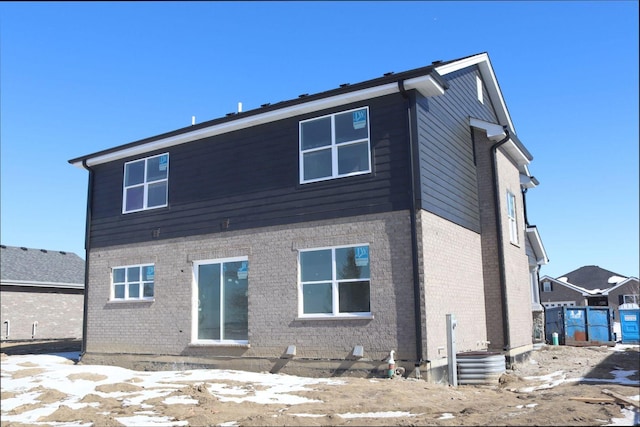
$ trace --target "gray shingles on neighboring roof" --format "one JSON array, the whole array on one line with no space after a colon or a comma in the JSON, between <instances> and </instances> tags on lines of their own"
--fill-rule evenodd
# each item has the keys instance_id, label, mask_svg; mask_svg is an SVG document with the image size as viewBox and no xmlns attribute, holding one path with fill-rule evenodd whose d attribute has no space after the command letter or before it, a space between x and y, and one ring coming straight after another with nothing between
<instances>
[{"instance_id":1,"label":"gray shingles on neighboring roof","mask_svg":"<svg viewBox=\"0 0 640 427\"><path fill-rule=\"evenodd\" d=\"M603 290L615 286L615 283L609 283L608 281L612 276L625 277L623 278L629 277L592 265L590 266L584 266L562 276L560 277L566 277L568 282L589 290L599 289Z\"/></svg>"},{"instance_id":2,"label":"gray shingles on neighboring roof","mask_svg":"<svg viewBox=\"0 0 640 427\"><path fill-rule=\"evenodd\" d=\"M8 246L2 245L0 249L0 279L4 282L17 281L15 282L59 284L84 285L85 261L76 254L69 252Z\"/></svg>"}]
</instances>

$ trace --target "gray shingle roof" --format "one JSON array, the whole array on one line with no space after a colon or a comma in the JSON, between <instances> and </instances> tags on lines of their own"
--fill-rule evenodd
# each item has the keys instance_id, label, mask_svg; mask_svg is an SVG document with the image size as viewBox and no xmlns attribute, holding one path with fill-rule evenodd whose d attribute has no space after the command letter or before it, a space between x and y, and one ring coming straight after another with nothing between
<instances>
[{"instance_id":1,"label":"gray shingle roof","mask_svg":"<svg viewBox=\"0 0 640 427\"><path fill-rule=\"evenodd\" d=\"M584 266L562 276L562 277L566 277L568 282L586 289L591 290L597 289L604 290L616 285L616 283L608 283L609 279L613 276L617 276L621 278L626 278L627 276L623 275L592 265L588 266Z\"/></svg>"},{"instance_id":2,"label":"gray shingle roof","mask_svg":"<svg viewBox=\"0 0 640 427\"><path fill-rule=\"evenodd\" d=\"M3 284L10 283L44 285L62 284L61 287L84 287L85 261L74 253L60 251L28 248L0 245L0 278Z\"/></svg>"}]
</instances>

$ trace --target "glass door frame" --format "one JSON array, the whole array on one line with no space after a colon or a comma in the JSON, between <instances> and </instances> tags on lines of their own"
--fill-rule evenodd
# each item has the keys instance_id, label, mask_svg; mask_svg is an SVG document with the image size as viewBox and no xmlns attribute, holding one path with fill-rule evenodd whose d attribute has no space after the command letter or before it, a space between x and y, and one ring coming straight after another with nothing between
<instances>
[{"instance_id":1,"label":"glass door frame","mask_svg":"<svg viewBox=\"0 0 640 427\"><path fill-rule=\"evenodd\" d=\"M248 267L248 256L241 256L239 257L234 257L193 261L193 268L192 301L191 305L192 313L192 320L191 343L201 345L226 345L230 344L235 345L248 345L248 336L246 340L228 339L224 339L223 330L220 331L223 339L198 339L199 329L199 267L205 265L220 264L221 277L224 277L224 270L223 265L227 263L242 262L246 262ZM224 285L224 281L221 281L221 305L220 309L221 317L221 330L224 326ZM247 325L247 334L248 332L248 323ZM248 291L248 283L247 284L247 293ZM248 281L248 274L246 280Z\"/></svg>"}]
</instances>

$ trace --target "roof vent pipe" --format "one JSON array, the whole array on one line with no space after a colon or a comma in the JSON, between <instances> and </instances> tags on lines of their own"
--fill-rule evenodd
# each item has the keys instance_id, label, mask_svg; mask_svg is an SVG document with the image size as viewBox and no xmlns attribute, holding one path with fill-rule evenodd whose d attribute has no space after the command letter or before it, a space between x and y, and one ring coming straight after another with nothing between
<instances>
[{"instance_id":1,"label":"roof vent pipe","mask_svg":"<svg viewBox=\"0 0 640 427\"><path fill-rule=\"evenodd\" d=\"M238 102L238 107L237 111L238 113L242 112L242 102Z\"/></svg>"},{"instance_id":2,"label":"roof vent pipe","mask_svg":"<svg viewBox=\"0 0 640 427\"><path fill-rule=\"evenodd\" d=\"M194 116L192 116L191 121L191 125L195 125L196 121L196 117Z\"/></svg>"}]
</instances>

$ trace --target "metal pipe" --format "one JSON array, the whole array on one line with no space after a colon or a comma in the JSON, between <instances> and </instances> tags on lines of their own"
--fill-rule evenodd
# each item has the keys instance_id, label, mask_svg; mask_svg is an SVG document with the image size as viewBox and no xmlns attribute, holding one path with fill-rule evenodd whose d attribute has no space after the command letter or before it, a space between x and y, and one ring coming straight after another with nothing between
<instances>
[{"instance_id":1,"label":"metal pipe","mask_svg":"<svg viewBox=\"0 0 640 427\"><path fill-rule=\"evenodd\" d=\"M415 366L418 368L424 362L423 353L422 318L421 290L419 272L419 257L417 235L417 226L416 219L417 211L416 202L415 163L413 125L412 119L411 100L410 96L405 89L403 80L398 80L398 86L400 93L405 100L407 113L408 127L410 175L410 191L409 189L410 209L411 243L412 247L412 264L414 287L414 309L415 323L416 345L416 361Z\"/></svg>"},{"instance_id":2,"label":"metal pipe","mask_svg":"<svg viewBox=\"0 0 640 427\"><path fill-rule=\"evenodd\" d=\"M90 256L91 236L92 204L93 196L94 170L87 165L87 158L82 161L83 166L89 173L88 181L86 215L85 234L85 269L83 309L82 349L81 347L80 360L86 352L88 311L89 277L89 266Z\"/></svg>"}]
</instances>

